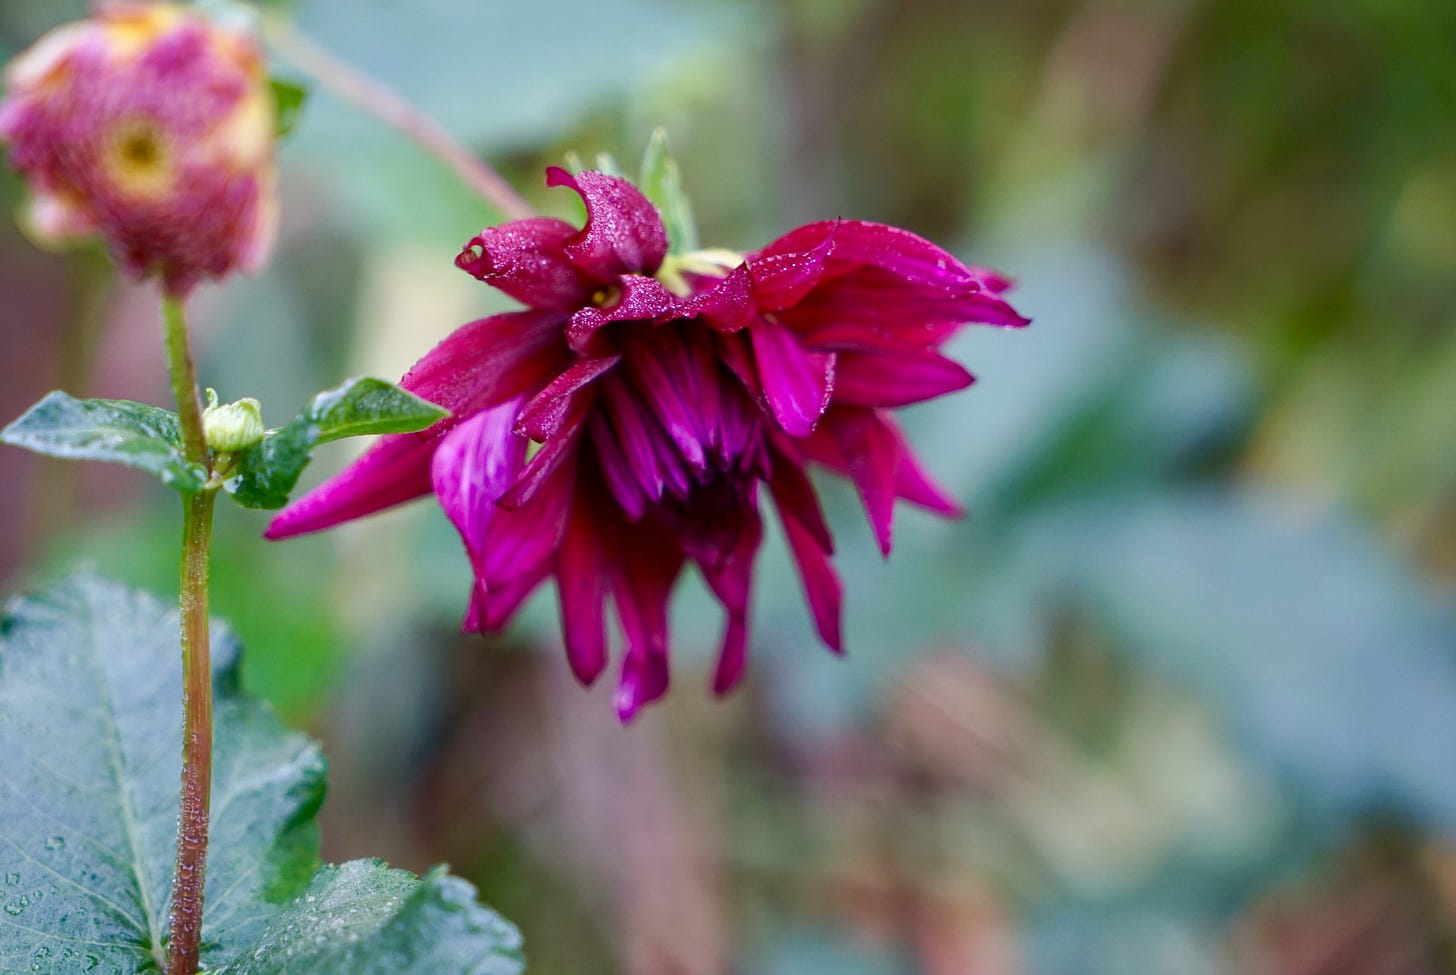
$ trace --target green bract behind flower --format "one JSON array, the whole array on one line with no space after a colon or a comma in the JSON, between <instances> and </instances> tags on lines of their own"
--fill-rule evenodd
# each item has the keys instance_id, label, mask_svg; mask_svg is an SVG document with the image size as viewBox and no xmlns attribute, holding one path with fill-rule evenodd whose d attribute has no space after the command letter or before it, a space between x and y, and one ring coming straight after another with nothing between
<instances>
[{"instance_id":1,"label":"green bract behind flower","mask_svg":"<svg viewBox=\"0 0 1456 975\"><path fill-rule=\"evenodd\" d=\"M7 98L0 105L0 137L10 143L12 164L27 178L33 195L26 221L34 237L46 244L99 234L118 261L132 276L160 275L168 291L181 295L202 279L261 267L271 246L276 219L275 176L273 163L274 109L261 52L251 35L217 25L177 5L114 2L103 4L94 18L57 28L11 62L6 71Z\"/></svg>"}]
</instances>

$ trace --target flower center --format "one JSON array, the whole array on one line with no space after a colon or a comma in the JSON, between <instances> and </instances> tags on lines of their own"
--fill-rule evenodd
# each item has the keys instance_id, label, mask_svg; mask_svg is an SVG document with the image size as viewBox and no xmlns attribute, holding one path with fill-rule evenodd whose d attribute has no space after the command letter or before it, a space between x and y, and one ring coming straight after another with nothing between
<instances>
[{"instance_id":1,"label":"flower center","mask_svg":"<svg viewBox=\"0 0 1456 975\"><path fill-rule=\"evenodd\" d=\"M164 132L151 120L134 118L118 122L107 135L102 154L103 170L113 185L122 193L131 197L154 198L170 190L174 181L175 167L169 140Z\"/></svg>"},{"instance_id":2,"label":"flower center","mask_svg":"<svg viewBox=\"0 0 1456 975\"><path fill-rule=\"evenodd\" d=\"M591 297L591 302L595 307L605 310L610 310L620 304L623 294L621 287L616 284L596 290Z\"/></svg>"}]
</instances>

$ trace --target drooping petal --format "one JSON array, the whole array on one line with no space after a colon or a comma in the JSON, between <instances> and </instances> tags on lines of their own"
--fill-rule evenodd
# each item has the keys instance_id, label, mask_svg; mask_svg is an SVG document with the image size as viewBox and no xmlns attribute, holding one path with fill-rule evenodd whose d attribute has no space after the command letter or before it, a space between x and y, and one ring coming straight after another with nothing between
<instances>
[{"instance_id":1,"label":"drooping petal","mask_svg":"<svg viewBox=\"0 0 1456 975\"><path fill-rule=\"evenodd\" d=\"M547 169L547 186L568 186L580 195L587 208L587 224L565 247L566 253L576 265L604 283L624 274L655 274L668 250L667 235L657 210L638 189L625 179L593 171L573 175L558 166Z\"/></svg>"},{"instance_id":2,"label":"drooping petal","mask_svg":"<svg viewBox=\"0 0 1456 975\"><path fill-rule=\"evenodd\" d=\"M593 411L587 420L590 437L608 489L629 521L635 522L640 520L645 512L647 501L636 472L621 446L615 433L602 411Z\"/></svg>"},{"instance_id":3,"label":"drooping petal","mask_svg":"<svg viewBox=\"0 0 1456 975\"><path fill-rule=\"evenodd\" d=\"M876 407L898 407L920 402L968 387L974 380L971 374L957 363L935 352L924 351L857 353L839 353L835 377L834 398L835 402Z\"/></svg>"},{"instance_id":4,"label":"drooping petal","mask_svg":"<svg viewBox=\"0 0 1456 975\"><path fill-rule=\"evenodd\" d=\"M700 563L704 578L726 611L727 621L713 684L715 694L722 695L731 690L741 678L745 668L748 611L751 596L753 568L762 536L762 524L751 498L743 508L736 545L716 565Z\"/></svg>"},{"instance_id":5,"label":"drooping petal","mask_svg":"<svg viewBox=\"0 0 1456 975\"><path fill-rule=\"evenodd\" d=\"M500 587L488 590L478 582L473 593L471 605L462 628L468 632L472 631L486 633L498 632L506 626L525 601L545 580L551 566L551 562L544 562L532 569L525 575L515 578Z\"/></svg>"},{"instance_id":6,"label":"drooping petal","mask_svg":"<svg viewBox=\"0 0 1456 975\"><path fill-rule=\"evenodd\" d=\"M578 360L555 378L521 410L515 430L541 443L557 433L568 415L574 396L582 389L615 366L621 357L610 356L602 358Z\"/></svg>"},{"instance_id":7,"label":"drooping petal","mask_svg":"<svg viewBox=\"0 0 1456 975\"><path fill-rule=\"evenodd\" d=\"M826 419L823 428L824 437L817 441L829 440L837 452L837 458L853 482L859 494L882 554L888 556L892 546L893 505L896 497L896 473L899 457L898 444L888 428L874 410L862 407L837 406ZM814 456L816 443L808 443L805 448Z\"/></svg>"},{"instance_id":8,"label":"drooping petal","mask_svg":"<svg viewBox=\"0 0 1456 975\"><path fill-rule=\"evenodd\" d=\"M650 321L664 314L676 302L674 297L658 280L638 275L624 275L617 286L621 290L616 302L608 307L587 306L573 313L566 331L566 337L573 350L583 355L602 355L607 353L598 339L598 331L613 323L632 321Z\"/></svg>"},{"instance_id":9,"label":"drooping petal","mask_svg":"<svg viewBox=\"0 0 1456 975\"><path fill-rule=\"evenodd\" d=\"M585 493L593 489L589 486L579 493L568 518L555 566L564 641L570 667L577 680L586 686L592 685L606 667L605 607L607 566L601 527L593 512L597 501Z\"/></svg>"},{"instance_id":10,"label":"drooping petal","mask_svg":"<svg viewBox=\"0 0 1456 975\"><path fill-rule=\"evenodd\" d=\"M741 680L746 669L748 628L747 616L731 614L727 618L712 686L714 694L721 697L731 692Z\"/></svg>"},{"instance_id":11,"label":"drooping petal","mask_svg":"<svg viewBox=\"0 0 1456 975\"><path fill-rule=\"evenodd\" d=\"M793 333L772 317L760 317L749 330L758 374L771 412L783 430L792 436L803 437L810 433L829 404L834 387L835 359L833 354L810 352L803 348Z\"/></svg>"},{"instance_id":12,"label":"drooping petal","mask_svg":"<svg viewBox=\"0 0 1456 975\"><path fill-rule=\"evenodd\" d=\"M815 490L794 451L784 449L781 440L773 451L769 484L777 506L787 517L791 517L803 527L826 554L833 554L834 544Z\"/></svg>"},{"instance_id":13,"label":"drooping petal","mask_svg":"<svg viewBox=\"0 0 1456 975\"><path fill-rule=\"evenodd\" d=\"M618 566L612 577L613 597L626 639L627 648L614 701L620 720L624 723L630 722L642 707L660 698L667 689L669 681L667 649L667 600L682 564L682 558L669 539L655 538L651 532L638 532L633 537L624 538Z\"/></svg>"},{"instance_id":14,"label":"drooping petal","mask_svg":"<svg viewBox=\"0 0 1456 975\"><path fill-rule=\"evenodd\" d=\"M560 313L534 310L499 314L463 325L429 352L403 377L400 386L453 412L447 423L459 422L478 411L539 388L549 380L569 353L561 336L566 320Z\"/></svg>"},{"instance_id":15,"label":"drooping petal","mask_svg":"<svg viewBox=\"0 0 1456 975\"><path fill-rule=\"evenodd\" d=\"M893 422L887 419L886 424L897 442L896 491L899 497L926 509L948 517L959 517L965 512L961 505L925 471L906 439Z\"/></svg>"},{"instance_id":16,"label":"drooping petal","mask_svg":"<svg viewBox=\"0 0 1456 975\"><path fill-rule=\"evenodd\" d=\"M822 547L811 530L807 529L780 501L779 510L786 539L796 563L807 601L816 625L816 629L824 643L836 653L843 653L842 633L841 629L843 586L829 559L830 551Z\"/></svg>"},{"instance_id":17,"label":"drooping petal","mask_svg":"<svg viewBox=\"0 0 1456 975\"><path fill-rule=\"evenodd\" d=\"M427 494L431 489L430 470L432 458L440 442L439 437L425 437L419 434L398 434L384 437L341 473L285 507L270 523L265 533L266 538L275 540L325 529Z\"/></svg>"},{"instance_id":18,"label":"drooping petal","mask_svg":"<svg viewBox=\"0 0 1456 975\"><path fill-rule=\"evenodd\" d=\"M589 397L578 396L573 399L559 430L528 462L515 483L498 502L501 507L510 508L528 504L563 467L574 455L577 443L583 431Z\"/></svg>"},{"instance_id":19,"label":"drooping petal","mask_svg":"<svg viewBox=\"0 0 1456 975\"><path fill-rule=\"evenodd\" d=\"M597 285L567 258L564 245L579 232L567 222L551 218L538 217L514 221L483 230L466 245L455 261L457 267L532 308L568 312L586 305Z\"/></svg>"}]
</instances>

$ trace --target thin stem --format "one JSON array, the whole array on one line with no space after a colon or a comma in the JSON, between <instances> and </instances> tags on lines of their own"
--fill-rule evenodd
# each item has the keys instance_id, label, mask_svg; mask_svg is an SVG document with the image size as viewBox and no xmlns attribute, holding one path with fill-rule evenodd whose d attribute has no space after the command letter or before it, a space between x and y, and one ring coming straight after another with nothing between
<instances>
[{"instance_id":1,"label":"thin stem","mask_svg":"<svg viewBox=\"0 0 1456 975\"><path fill-rule=\"evenodd\" d=\"M453 170L468 186L487 200L507 218L520 219L535 216L535 211L496 170L458 142L436 122L424 115L395 91L335 56L278 19L273 17L265 22L270 41L280 56L315 79L341 98L369 112L406 135Z\"/></svg>"},{"instance_id":2,"label":"thin stem","mask_svg":"<svg viewBox=\"0 0 1456 975\"><path fill-rule=\"evenodd\" d=\"M212 749L212 681L210 657L208 600L210 543L216 489L210 488L184 498L183 540L180 571L180 603L184 717L181 792L176 861L174 873L167 968L168 975L196 975L199 959L210 808ZM163 299L167 357L187 459L208 466L201 408L181 298L168 295Z\"/></svg>"}]
</instances>

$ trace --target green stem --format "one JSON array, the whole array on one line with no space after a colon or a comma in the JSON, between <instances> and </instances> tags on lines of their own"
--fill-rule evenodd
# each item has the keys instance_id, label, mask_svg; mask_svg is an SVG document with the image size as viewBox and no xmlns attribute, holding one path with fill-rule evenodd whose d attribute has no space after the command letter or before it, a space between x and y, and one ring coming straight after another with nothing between
<instances>
[{"instance_id":1,"label":"green stem","mask_svg":"<svg viewBox=\"0 0 1456 975\"><path fill-rule=\"evenodd\" d=\"M183 541L180 572L180 601L184 720L180 808L166 975L196 975L199 959L210 807L212 750L212 695L208 604L210 547L215 488L184 497ZM209 467L200 402L181 298L169 295L163 299L168 364L186 456L192 461Z\"/></svg>"}]
</instances>

